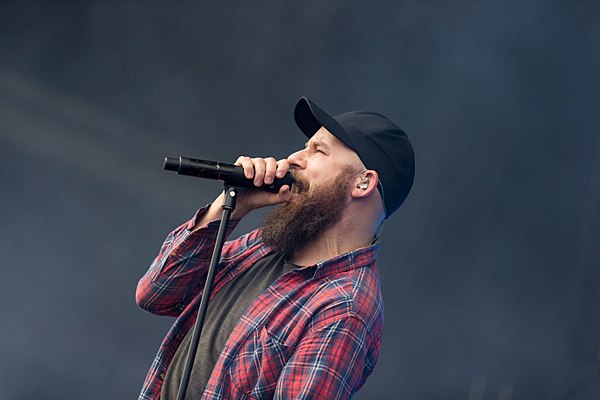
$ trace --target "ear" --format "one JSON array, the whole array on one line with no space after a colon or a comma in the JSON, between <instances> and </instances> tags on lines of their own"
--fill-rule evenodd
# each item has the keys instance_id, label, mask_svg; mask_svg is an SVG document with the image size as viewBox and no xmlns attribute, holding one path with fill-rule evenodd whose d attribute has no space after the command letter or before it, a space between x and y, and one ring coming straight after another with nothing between
<instances>
[{"instance_id":1,"label":"ear","mask_svg":"<svg viewBox=\"0 0 600 400\"><path fill-rule=\"evenodd\" d=\"M351 194L352 198L365 198L371 195L375 191L377 191L378 175L376 171L372 170L366 170L359 175L355 181L352 190Z\"/></svg>"}]
</instances>

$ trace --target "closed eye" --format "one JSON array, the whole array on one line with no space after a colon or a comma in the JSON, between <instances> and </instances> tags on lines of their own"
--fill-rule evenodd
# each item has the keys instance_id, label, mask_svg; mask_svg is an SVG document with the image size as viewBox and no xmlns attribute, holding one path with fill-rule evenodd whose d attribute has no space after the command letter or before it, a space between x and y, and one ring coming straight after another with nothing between
<instances>
[{"instance_id":1,"label":"closed eye","mask_svg":"<svg viewBox=\"0 0 600 400\"><path fill-rule=\"evenodd\" d=\"M320 141L314 140L315 141L310 141L305 144L305 148L306 148L316 153L320 153L326 155L327 155L327 146Z\"/></svg>"}]
</instances>

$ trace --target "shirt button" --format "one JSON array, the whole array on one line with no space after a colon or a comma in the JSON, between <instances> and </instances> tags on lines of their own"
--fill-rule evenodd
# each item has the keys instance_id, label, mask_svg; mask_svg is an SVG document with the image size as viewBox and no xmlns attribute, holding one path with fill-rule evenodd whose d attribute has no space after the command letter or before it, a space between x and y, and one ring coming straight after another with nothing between
<instances>
[{"instance_id":1,"label":"shirt button","mask_svg":"<svg viewBox=\"0 0 600 400\"><path fill-rule=\"evenodd\" d=\"M164 381L165 377L165 374L163 373L160 374L160 379Z\"/></svg>"}]
</instances>

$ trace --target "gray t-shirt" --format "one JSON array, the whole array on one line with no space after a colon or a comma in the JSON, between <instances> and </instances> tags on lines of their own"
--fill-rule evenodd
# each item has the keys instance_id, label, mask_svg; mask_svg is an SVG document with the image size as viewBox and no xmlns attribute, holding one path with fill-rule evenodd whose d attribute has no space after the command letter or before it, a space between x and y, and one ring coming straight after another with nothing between
<instances>
[{"instance_id":1,"label":"gray t-shirt","mask_svg":"<svg viewBox=\"0 0 600 400\"><path fill-rule=\"evenodd\" d=\"M220 289L209 303L185 399L200 399L215 365L228 338L241 317L255 299L280 277L295 268L295 265L285 262L282 254L274 253L263 258L250 268ZM193 333L193 327L187 334L178 348L168 369L161 391L161 400L167 400L176 399Z\"/></svg>"}]
</instances>

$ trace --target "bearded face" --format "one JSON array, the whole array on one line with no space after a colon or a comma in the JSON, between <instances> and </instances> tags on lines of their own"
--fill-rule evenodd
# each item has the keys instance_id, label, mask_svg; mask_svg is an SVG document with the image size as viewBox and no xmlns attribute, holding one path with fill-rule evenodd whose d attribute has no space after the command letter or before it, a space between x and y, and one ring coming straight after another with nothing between
<instances>
[{"instance_id":1,"label":"bearded face","mask_svg":"<svg viewBox=\"0 0 600 400\"><path fill-rule=\"evenodd\" d=\"M292 190L295 198L291 201L282 205L265 218L261 235L266 244L280 252L287 254L291 254L296 250L301 248L333 224L339 221L348 201L348 189L353 179L352 169L345 169L329 182L313 185L294 174L294 184Z\"/></svg>"}]
</instances>

